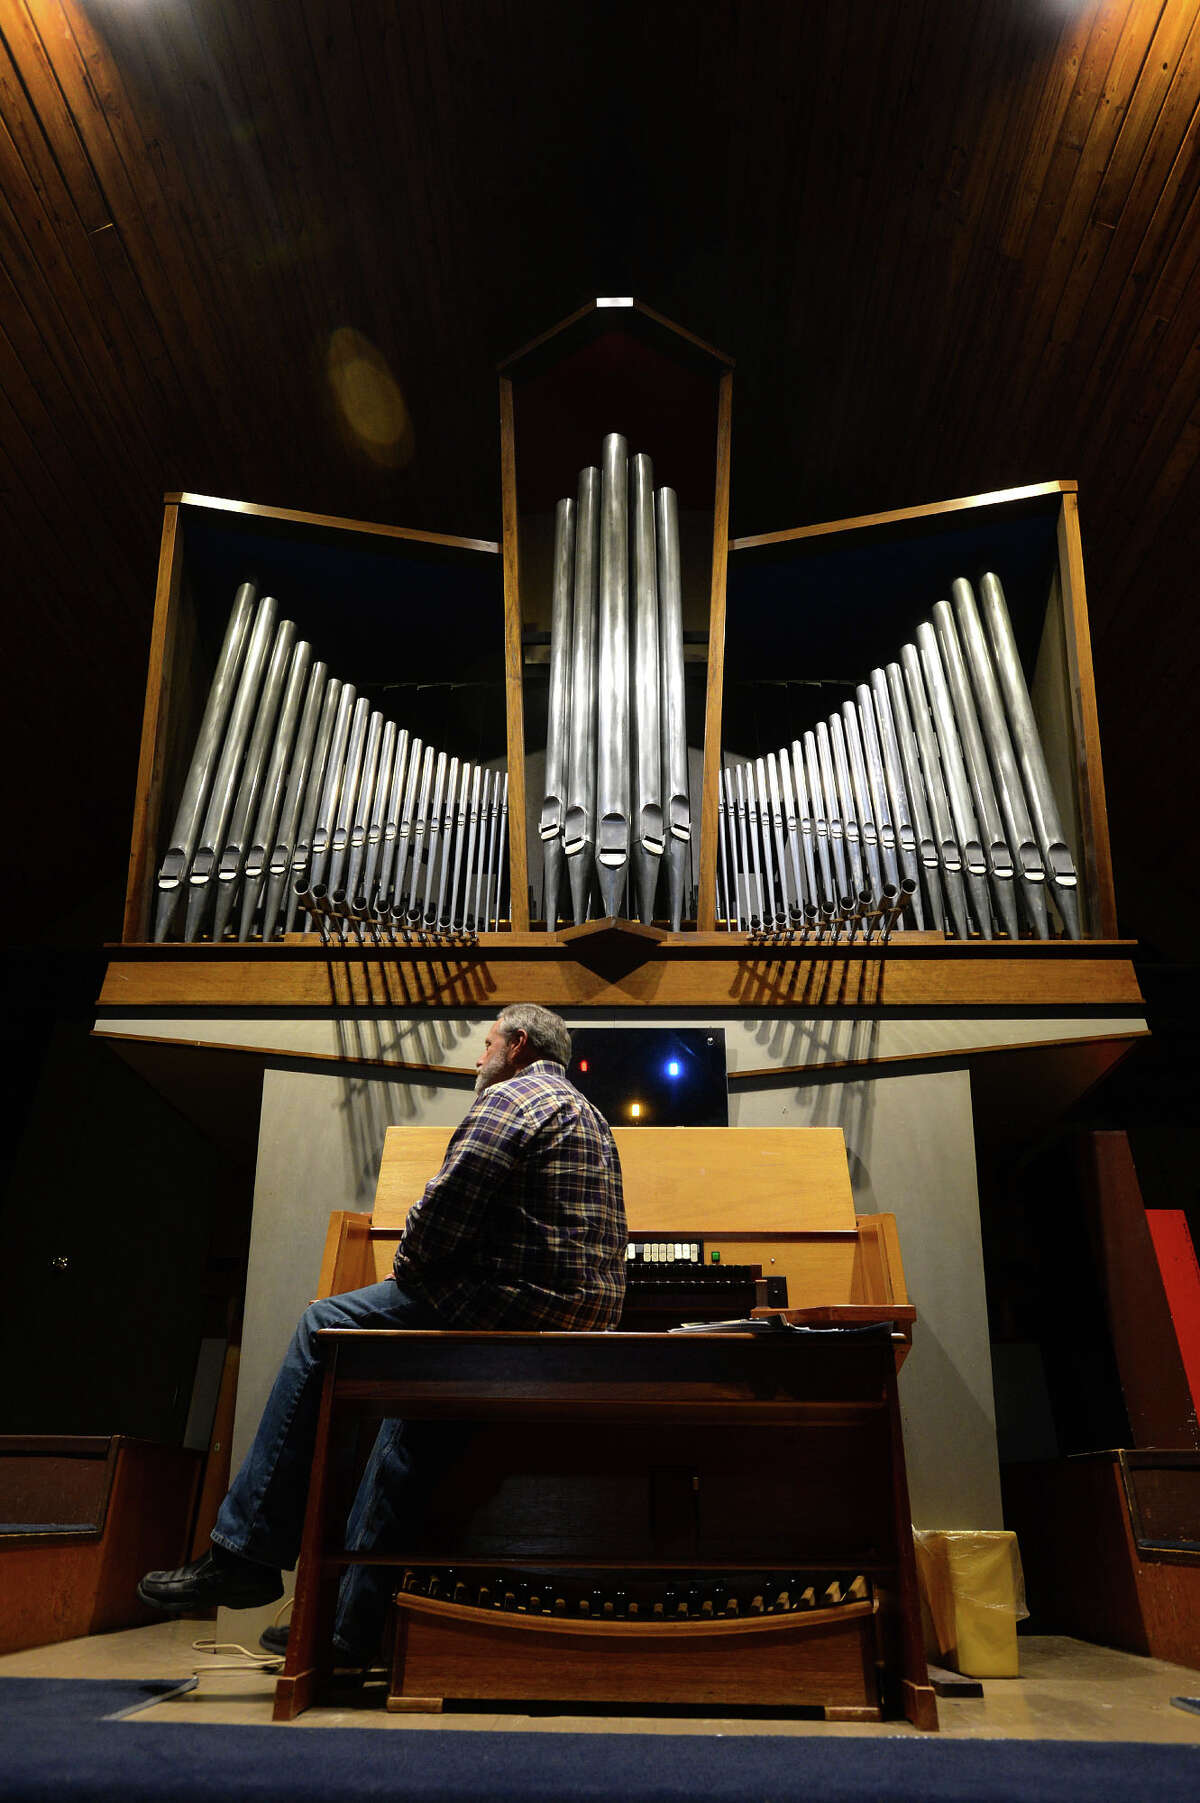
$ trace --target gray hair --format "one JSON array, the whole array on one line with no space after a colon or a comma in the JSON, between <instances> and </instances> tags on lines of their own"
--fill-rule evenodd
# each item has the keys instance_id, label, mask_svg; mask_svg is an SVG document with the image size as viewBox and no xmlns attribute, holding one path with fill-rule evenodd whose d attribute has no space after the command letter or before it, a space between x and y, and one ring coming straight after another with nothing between
<instances>
[{"instance_id":1,"label":"gray hair","mask_svg":"<svg viewBox=\"0 0 1200 1803\"><path fill-rule=\"evenodd\" d=\"M517 1003L505 1007L496 1018L507 1039L518 1031L524 1032L530 1050L536 1059L547 1059L566 1067L571 1061L571 1039L569 1031L560 1017L548 1009L535 1004Z\"/></svg>"}]
</instances>

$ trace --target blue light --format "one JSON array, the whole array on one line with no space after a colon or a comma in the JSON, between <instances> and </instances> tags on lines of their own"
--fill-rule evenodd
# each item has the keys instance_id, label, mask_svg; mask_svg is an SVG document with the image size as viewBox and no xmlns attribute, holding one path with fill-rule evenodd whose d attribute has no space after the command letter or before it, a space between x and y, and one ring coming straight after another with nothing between
<instances>
[{"instance_id":1,"label":"blue light","mask_svg":"<svg viewBox=\"0 0 1200 1803\"><path fill-rule=\"evenodd\" d=\"M673 1078L680 1076L680 1065L678 1061L672 1060L667 1064L666 1069L667 1075Z\"/></svg>"}]
</instances>

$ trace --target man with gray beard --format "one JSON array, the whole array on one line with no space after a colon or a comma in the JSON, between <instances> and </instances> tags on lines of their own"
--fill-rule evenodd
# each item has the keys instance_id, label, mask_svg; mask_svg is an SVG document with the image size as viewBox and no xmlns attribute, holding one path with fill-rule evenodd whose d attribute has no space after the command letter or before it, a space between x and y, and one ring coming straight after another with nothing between
<instances>
[{"instance_id":1,"label":"man with gray beard","mask_svg":"<svg viewBox=\"0 0 1200 1803\"><path fill-rule=\"evenodd\" d=\"M282 1595L281 1569L293 1567L299 1552L323 1373L315 1338L321 1327L524 1330L603 1329L615 1325L623 1302L627 1233L618 1153L608 1123L566 1078L571 1039L560 1017L531 1003L504 1008L486 1036L471 1108L451 1139L442 1167L410 1210L388 1280L312 1303L302 1316L243 1464L218 1513L208 1554L179 1570L146 1573L137 1590L143 1602L175 1614L207 1607L258 1607ZM382 1550L397 1543L414 1512L411 1450L401 1421L383 1422L348 1520L347 1545L353 1551ZM345 1664L364 1664L376 1651L390 1591L387 1568L352 1566L341 1586L334 1646ZM437 1462L417 1457L427 1477Z\"/></svg>"}]
</instances>

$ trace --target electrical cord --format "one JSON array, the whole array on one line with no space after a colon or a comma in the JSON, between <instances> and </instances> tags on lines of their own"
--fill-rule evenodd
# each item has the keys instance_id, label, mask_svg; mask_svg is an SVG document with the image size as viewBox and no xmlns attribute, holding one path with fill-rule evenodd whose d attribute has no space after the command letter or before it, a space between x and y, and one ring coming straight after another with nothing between
<instances>
[{"instance_id":1,"label":"electrical cord","mask_svg":"<svg viewBox=\"0 0 1200 1803\"><path fill-rule=\"evenodd\" d=\"M235 1653L241 1656L237 1659L228 1660L218 1663L207 1663L195 1669L196 1676L222 1671L249 1671L276 1672L283 1668L283 1656L257 1653L237 1643L219 1643L214 1640L199 1640L192 1643L192 1650L213 1655Z\"/></svg>"}]
</instances>

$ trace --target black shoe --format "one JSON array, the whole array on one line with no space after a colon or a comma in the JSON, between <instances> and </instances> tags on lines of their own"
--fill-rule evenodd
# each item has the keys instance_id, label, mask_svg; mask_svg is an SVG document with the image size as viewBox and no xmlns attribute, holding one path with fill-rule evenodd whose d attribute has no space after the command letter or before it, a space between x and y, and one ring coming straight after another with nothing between
<instances>
[{"instance_id":1,"label":"black shoe","mask_svg":"<svg viewBox=\"0 0 1200 1803\"><path fill-rule=\"evenodd\" d=\"M266 1652L276 1657L286 1656L289 1634L289 1623L267 1625L260 1635L259 1644Z\"/></svg>"},{"instance_id":2,"label":"black shoe","mask_svg":"<svg viewBox=\"0 0 1200 1803\"><path fill-rule=\"evenodd\" d=\"M250 1608L276 1601L282 1596L284 1586L279 1572L228 1552L211 1550L202 1557L181 1569L147 1572L137 1587L137 1595L146 1605L170 1613L182 1613L219 1607Z\"/></svg>"}]
</instances>

